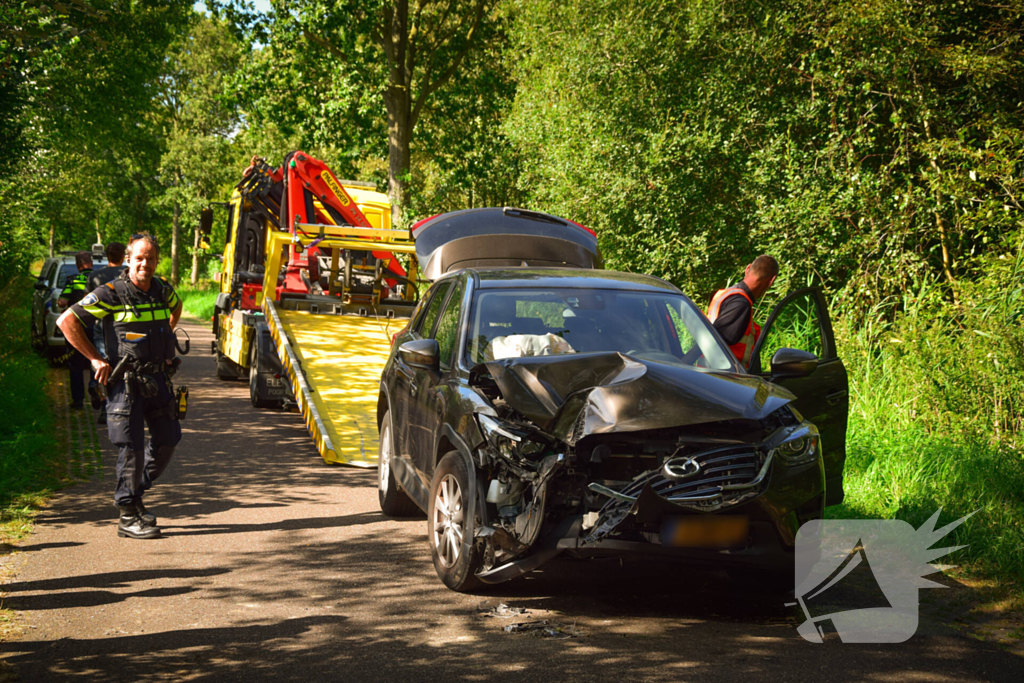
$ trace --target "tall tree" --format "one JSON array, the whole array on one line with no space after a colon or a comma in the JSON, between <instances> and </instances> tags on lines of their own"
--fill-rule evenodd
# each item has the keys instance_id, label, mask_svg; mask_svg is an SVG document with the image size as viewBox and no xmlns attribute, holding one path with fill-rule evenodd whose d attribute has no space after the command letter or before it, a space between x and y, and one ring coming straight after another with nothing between
<instances>
[{"instance_id":1,"label":"tall tree","mask_svg":"<svg viewBox=\"0 0 1024 683\"><path fill-rule=\"evenodd\" d=\"M200 256L198 222L199 212L233 173L230 152L230 138L240 125L239 114L225 96L227 79L237 68L241 58L240 45L223 21L195 13L190 31L172 44L165 61L165 69L157 96L166 149L160 163L160 173L166 188L160 200L172 211L171 258L171 280L176 285L180 280L183 224L193 225L190 281L194 284L198 281Z\"/></svg>"},{"instance_id":2,"label":"tall tree","mask_svg":"<svg viewBox=\"0 0 1024 683\"><path fill-rule=\"evenodd\" d=\"M367 117L367 101L382 102L386 117L388 188L396 224L407 201L411 154L416 128L437 93L451 82L494 23L493 0L372 0L273 0L274 13L269 23L269 49L262 64L264 80L272 72L275 86L286 81L290 99L278 94L255 93L259 98L272 97L276 106L294 109L306 108L357 119ZM273 65L286 66L299 77L290 76ZM355 144L366 143L359 133L353 134ZM356 126L341 125L349 130Z\"/></svg>"},{"instance_id":3,"label":"tall tree","mask_svg":"<svg viewBox=\"0 0 1024 683\"><path fill-rule=\"evenodd\" d=\"M902 0L804 0L671 3L663 0L523 0L515 28L518 94L507 129L520 148L525 171L521 182L537 201L591 223L598 231L610 265L648 271L674 280L704 299L760 251L772 251L784 261L783 277L823 282L859 310L937 280L948 299L955 298L959 280L976 272L978 259L1021 229L1021 141L1024 137L1023 3L906 2Z\"/></svg>"},{"instance_id":4,"label":"tall tree","mask_svg":"<svg viewBox=\"0 0 1024 683\"><path fill-rule=\"evenodd\" d=\"M152 92L168 42L183 26L192 4L186 0L141 0L129 3L106 0L84 0L64 4L29 0L4 6L0 32L3 90L14 94L0 109L0 131L17 133L10 147L5 146L7 173L0 172L0 201L9 209L0 215L3 231L22 230L34 231L38 243L91 243L97 231L107 234L154 226L148 200L160 144L147 118L152 109Z\"/></svg>"}]
</instances>

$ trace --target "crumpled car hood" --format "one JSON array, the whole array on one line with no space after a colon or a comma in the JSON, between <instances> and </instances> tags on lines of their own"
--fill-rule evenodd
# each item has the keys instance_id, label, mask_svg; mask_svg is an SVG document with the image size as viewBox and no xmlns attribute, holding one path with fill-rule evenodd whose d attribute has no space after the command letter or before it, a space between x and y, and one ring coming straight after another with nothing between
<instances>
[{"instance_id":1,"label":"crumpled car hood","mask_svg":"<svg viewBox=\"0 0 1024 683\"><path fill-rule=\"evenodd\" d=\"M661 363L612 352L507 359L483 363L472 370L470 384L477 383L484 372L490 374L507 404L543 430L572 445L587 435L676 427L734 419L761 419L795 398L788 390L753 376L707 372L686 366Z\"/></svg>"}]
</instances>

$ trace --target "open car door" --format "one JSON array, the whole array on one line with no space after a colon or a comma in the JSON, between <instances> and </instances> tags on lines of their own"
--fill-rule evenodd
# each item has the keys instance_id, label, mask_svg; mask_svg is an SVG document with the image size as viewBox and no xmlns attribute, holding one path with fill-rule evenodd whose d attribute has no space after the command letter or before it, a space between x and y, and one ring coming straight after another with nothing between
<instances>
[{"instance_id":1,"label":"open car door","mask_svg":"<svg viewBox=\"0 0 1024 683\"><path fill-rule=\"evenodd\" d=\"M790 293L772 310L754 347L749 371L790 390L797 398L794 405L803 416L817 426L821 435L821 444L826 480L826 506L840 504L843 499L843 472L846 455L845 449L849 402L847 371L837 353L834 336L824 297L820 288L812 287ZM815 354L819 359L819 365L809 376L771 379L771 359L779 348L794 348Z\"/></svg>"}]
</instances>

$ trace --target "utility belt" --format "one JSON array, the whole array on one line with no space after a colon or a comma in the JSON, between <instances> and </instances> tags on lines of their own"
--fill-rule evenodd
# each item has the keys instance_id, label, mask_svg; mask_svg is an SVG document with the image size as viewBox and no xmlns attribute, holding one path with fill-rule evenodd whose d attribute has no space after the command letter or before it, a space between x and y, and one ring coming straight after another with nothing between
<instances>
[{"instance_id":1,"label":"utility belt","mask_svg":"<svg viewBox=\"0 0 1024 683\"><path fill-rule=\"evenodd\" d=\"M132 356L128 355L122 357L112 372L108 381L110 383L123 380L125 384L126 401L131 404L137 394L142 398L153 398L159 394L159 387L156 376L163 374L173 400L164 408L157 409L151 417L166 411L169 416L184 419L187 410L188 388L183 386L175 392L171 379L176 373L181 362L181 358L174 358L170 363L162 362L140 362Z\"/></svg>"}]
</instances>

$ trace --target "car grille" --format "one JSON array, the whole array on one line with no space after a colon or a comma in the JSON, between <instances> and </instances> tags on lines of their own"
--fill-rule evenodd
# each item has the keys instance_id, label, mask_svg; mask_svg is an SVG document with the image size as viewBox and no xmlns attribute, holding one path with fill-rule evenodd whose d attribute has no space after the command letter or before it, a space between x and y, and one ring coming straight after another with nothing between
<instances>
[{"instance_id":1,"label":"car grille","mask_svg":"<svg viewBox=\"0 0 1024 683\"><path fill-rule=\"evenodd\" d=\"M637 496L648 483L658 495L672 501L696 501L723 498L727 492L736 491L737 495L752 484L759 474L765 459L764 454L757 449L746 446L715 449L689 456L679 456L669 459L667 463L689 460L697 464L698 468L692 476L669 477L665 467L652 470L637 478L624 488L620 493L633 497Z\"/></svg>"},{"instance_id":2,"label":"car grille","mask_svg":"<svg viewBox=\"0 0 1024 683\"><path fill-rule=\"evenodd\" d=\"M595 527L585 539L585 543L597 542L611 532L626 519L641 493L648 485L662 498L678 506L702 512L710 512L748 500L760 494L767 484L772 456L762 448L749 445L738 445L718 448L671 457L660 467L643 473L617 492L595 482L589 485L590 490L610 498L600 510Z\"/></svg>"}]
</instances>

